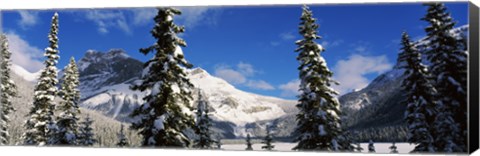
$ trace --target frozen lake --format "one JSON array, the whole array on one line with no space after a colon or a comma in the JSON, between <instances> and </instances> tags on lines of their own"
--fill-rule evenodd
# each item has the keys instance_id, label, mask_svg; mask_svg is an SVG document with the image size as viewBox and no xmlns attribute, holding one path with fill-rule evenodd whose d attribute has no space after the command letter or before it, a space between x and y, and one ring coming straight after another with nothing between
<instances>
[{"instance_id":1,"label":"frozen lake","mask_svg":"<svg viewBox=\"0 0 480 156\"><path fill-rule=\"evenodd\" d=\"M275 146L274 150L277 151L292 151L291 149L297 144L295 143L275 142L277 143L273 143ZM376 152L377 153L390 153L390 149L388 148L393 144L389 143L376 143L374 144ZM410 145L409 143L396 143L397 149L399 153L409 153L414 147L414 145ZM245 150L246 146L245 144L225 144L221 146L223 147L222 148L226 150ZM261 146L263 146L264 145L260 143L256 143L252 146L255 152L256 151L262 151ZM360 146L364 149L361 153L368 153L368 143L361 143Z\"/></svg>"}]
</instances>

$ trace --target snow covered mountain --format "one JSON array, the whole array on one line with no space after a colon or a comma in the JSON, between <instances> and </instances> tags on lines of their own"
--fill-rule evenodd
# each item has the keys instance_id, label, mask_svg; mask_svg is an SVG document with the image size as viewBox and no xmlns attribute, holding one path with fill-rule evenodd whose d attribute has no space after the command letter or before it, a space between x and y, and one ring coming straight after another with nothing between
<instances>
[{"instance_id":1,"label":"snow covered mountain","mask_svg":"<svg viewBox=\"0 0 480 156\"><path fill-rule=\"evenodd\" d=\"M277 127L276 137L289 137L295 127L295 115L298 110L295 107L296 101L264 96L246 92L237 89L226 81L211 75L206 71L200 68L187 70L189 79L197 89L201 89L210 106L210 110L214 124L214 130L220 133L226 138L245 137L247 130L255 136L263 136L266 123ZM80 70L81 106L99 112L108 117L121 121L130 121L128 116L133 109L143 103L142 97L144 97L145 93L130 90L129 86L134 82L139 79L142 73L143 63L129 56L122 49L113 49L107 52L102 52L91 50L87 51L84 57L77 62ZM343 123L351 130L373 129L391 126L402 126L406 106L400 103L404 99L401 85L403 70L395 68L374 79L367 87L347 93L339 98L341 104L342 114L346 115ZM35 81L38 73L30 73L22 68L14 65L12 70L19 76L29 81ZM459 38L465 38L468 31L468 26L462 26L451 31ZM427 39L423 38L415 43L420 47L428 43ZM197 95L193 95L195 100ZM193 106L196 101L192 101Z\"/></svg>"},{"instance_id":2,"label":"snow covered mountain","mask_svg":"<svg viewBox=\"0 0 480 156\"><path fill-rule=\"evenodd\" d=\"M406 106L400 102L404 99L404 96L401 87L402 80L404 79L403 74L404 70L397 68L400 65L396 65L392 70L380 75L376 78L366 87L360 90L345 94L339 98L342 108L343 113L347 115L345 123L351 129L359 129L392 126L398 126L403 124L403 119ZM450 32L460 39L465 39L468 34L468 26L466 25L454 29ZM415 42L416 47L421 50L425 48L424 45L428 44L430 40L423 38ZM425 61L423 63L428 65L430 62ZM427 55L421 55L424 57ZM422 60L428 60L425 58Z\"/></svg>"},{"instance_id":3,"label":"snow covered mountain","mask_svg":"<svg viewBox=\"0 0 480 156\"><path fill-rule=\"evenodd\" d=\"M128 116L133 109L143 103L142 99L146 93L130 90L129 87L134 81L140 78L143 67L143 63L128 56L124 50L114 49L107 52L102 52L91 50L87 51L84 57L79 60L78 63L80 73L81 105L83 107L102 112L105 115L121 121L130 121ZM239 90L224 80L211 75L206 71L200 68L195 68L187 71L191 82L197 89L201 89L209 103L213 120L216 122L214 126L226 136L234 137L245 136L247 129L249 124L259 121L267 121L274 120L285 115L295 113L292 111L296 101L286 100L273 97L263 96L250 93ZM195 100L197 95L193 95ZM196 101L192 101L193 106Z\"/></svg>"}]
</instances>

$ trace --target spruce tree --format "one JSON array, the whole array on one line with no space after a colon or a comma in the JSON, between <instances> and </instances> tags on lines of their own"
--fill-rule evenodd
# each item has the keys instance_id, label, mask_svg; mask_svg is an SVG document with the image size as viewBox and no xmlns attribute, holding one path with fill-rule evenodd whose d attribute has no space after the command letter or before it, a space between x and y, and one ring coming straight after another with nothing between
<instances>
[{"instance_id":1,"label":"spruce tree","mask_svg":"<svg viewBox=\"0 0 480 156\"><path fill-rule=\"evenodd\" d=\"M8 47L8 41L6 35L1 34L0 37L0 83L0 140L0 145L8 145L10 136L8 130L10 122L9 114L13 113L15 110L13 107L11 99L17 95L17 88L15 84L11 78L10 79L11 53Z\"/></svg>"},{"instance_id":2,"label":"spruce tree","mask_svg":"<svg viewBox=\"0 0 480 156\"><path fill-rule=\"evenodd\" d=\"M217 135L215 143L217 147L217 149L222 149L221 146L222 146L221 137L220 135Z\"/></svg>"},{"instance_id":3,"label":"spruce tree","mask_svg":"<svg viewBox=\"0 0 480 156\"><path fill-rule=\"evenodd\" d=\"M426 50L428 60L431 64L429 71L431 72L434 85L438 92L439 102L437 106L438 112L435 123L435 146L438 151L449 152L467 152L467 98L467 55L465 42L460 39L458 39L450 32L456 23L452 19L443 3L427 3L428 9L427 14L421 19L431 24L425 28L427 37L430 41Z\"/></svg>"},{"instance_id":4,"label":"spruce tree","mask_svg":"<svg viewBox=\"0 0 480 156\"><path fill-rule=\"evenodd\" d=\"M142 146L170 147L187 147L191 146L191 142L184 132L187 128L192 128L195 123L191 114L192 108L190 105L191 98L191 93L190 89L193 87L186 75L185 68L190 68L193 66L185 60L183 55L178 48L186 46L186 42L176 34L184 32L184 28L174 24L173 20L173 16L182 14L179 10L171 8L160 8L154 20L156 24L151 32L152 36L157 40L155 44L147 48L140 49L141 53L146 54L153 53L153 58L146 62L144 66L144 73L140 83L132 86L132 90L136 90L144 92L148 90L152 90L143 98L146 102L134 110L130 116L139 120L132 123L132 128L138 130L140 135L143 137Z\"/></svg>"},{"instance_id":5,"label":"spruce tree","mask_svg":"<svg viewBox=\"0 0 480 156\"><path fill-rule=\"evenodd\" d=\"M90 116L87 116L84 121L80 123L81 125L79 131L79 133L78 144L82 146L93 146L97 141L94 135L92 126L93 120L91 120Z\"/></svg>"},{"instance_id":6,"label":"spruce tree","mask_svg":"<svg viewBox=\"0 0 480 156\"><path fill-rule=\"evenodd\" d=\"M78 105L80 97L80 92L78 89L79 83L79 74L77 66L73 57L71 57L70 62L64 69L64 74L62 80L61 89L59 93L60 97L63 99L60 104L57 108L61 113L57 118L58 131L57 135L56 144L61 145L73 145L77 144L78 132L78 119L77 114L80 113Z\"/></svg>"},{"instance_id":7,"label":"spruce tree","mask_svg":"<svg viewBox=\"0 0 480 156\"><path fill-rule=\"evenodd\" d=\"M197 110L196 114L195 133L198 137L199 138L194 141L195 145L193 145L197 148L205 149L209 149L213 147L213 143L215 143L211 135L212 134L211 129L212 125L212 121L209 117L209 112L208 107L209 109L208 103L202 96L201 91L199 91L198 94Z\"/></svg>"},{"instance_id":8,"label":"spruce tree","mask_svg":"<svg viewBox=\"0 0 480 156\"><path fill-rule=\"evenodd\" d=\"M426 66L422 64L421 53L416 49L414 44L410 40L408 35L405 31L402 35L402 48L398 58L399 67L405 69L404 72L405 78L402 83L402 86L405 91L406 96L405 103L408 105L405 113L405 118L408 129L408 142L417 145L412 152L435 152L433 124L435 117L436 113L437 115L435 97L436 91L429 79L431 77Z\"/></svg>"},{"instance_id":9,"label":"spruce tree","mask_svg":"<svg viewBox=\"0 0 480 156\"><path fill-rule=\"evenodd\" d=\"M373 153L377 152L375 150L374 142L371 140L370 139L368 146L368 152Z\"/></svg>"},{"instance_id":10,"label":"spruce tree","mask_svg":"<svg viewBox=\"0 0 480 156\"><path fill-rule=\"evenodd\" d=\"M351 133L347 131L343 131L343 133L337 137L339 149L338 150L351 152L355 150L355 147L353 146L352 139L350 134Z\"/></svg>"},{"instance_id":11,"label":"spruce tree","mask_svg":"<svg viewBox=\"0 0 480 156\"><path fill-rule=\"evenodd\" d=\"M124 133L124 126L122 123L121 128L119 134L117 135L118 137L118 143L116 145L119 147L124 147L129 145L128 141Z\"/></svg>"},{"instance_id":12,"label":"spruce tree","mask_svg":"<svg viewBox=\"0 0 480 156\"><path fill-rule=\"evenodd\" d=\"M40 76L34 90L34 99L33 106L30 111L25 125L26 130L23 136L24 145L37 145L44 146L42 145L52 144L54 140L50 140L56 134L57 128L54 116L55 105L54 101L58 91L57 86L58 81L57 78L57 70L56 65L59 59L58 42L57 33L58 35L58 15L56 12L52 18L52 22L50 32L48 36L49 40L49 46L45 50L46 59L44 63L45 67L41 72Z\"/></svg>"},{"instance_id":13,"label":"spruce tree","mask_svg":"<svg viewBox=\"0 0 480 156\"><path fill-rule=\"evenodd\" d=\"M253 150L252 145L254 144L251 143L251 139L250 134L247 134L246 143L247 147L246 150Z\"/></svg>"},{"instance_id":14,"label":"spruce tree","mask_svg":"<svg viewBox=\"0 0 480 156\"><path fill-rule=\"evenodd\" d=\"M356 142L358 143L355 143L356 147L355 148L356 151L361 152L364 150L361 146L360 143Z\"/></svg>"},{"instance_id":15,"label":"spruce tree","mask_svg":"<svg viewBox=\"0 0 480 156\"><path fill-rule=\"evenodd\" d=\"M299 103L296 107L300 110L296 117L297 121L297 126L294 133L296 137L294 141L299 143L292 149L297 150L321 150L332 151L338 149L338 145L337 136L341 133L341 129L339 103L335 96L338 94L331 86L333 84L339 84L331 78L333 74L328 68L325 60L321 55L324 50L321 45L314 41L321 38L317 34L317 28L320 26L315 23L316 19L312 17L312 11L306 6L304 6L299 29L300 34L304 37L295 43L299 46L295 51L299 53L297 59L300 63L298 69L300 72L300 78L301 82L300 87L301 94L299 97Z\"/></svg>"},{"instance_id":16,"label":"spruce tree","mask_svg":"<svg viewBox=\"0 0 480 156\"><path fill-rule=\"evenodd\" d=\"M267 124L266 129L266 135L263 141L261 142L264 144L266 144L260 148L268 150L274 150L272 149L276 146L272 145L273 141L273 139L271 133L271 126L270 128Z\"/></svg>"},{"instance_id":17,"label":"spruce tree","mask_svg":"<svg viewBox=\"0 0 480 156\"><path fill-rule=\"evenodd\" d=\"M392 151L389 153L398 153L397 146L396 147L395 142L394 142L391 144L393 145L388 148Z\"/></svg>"}]
</instances>

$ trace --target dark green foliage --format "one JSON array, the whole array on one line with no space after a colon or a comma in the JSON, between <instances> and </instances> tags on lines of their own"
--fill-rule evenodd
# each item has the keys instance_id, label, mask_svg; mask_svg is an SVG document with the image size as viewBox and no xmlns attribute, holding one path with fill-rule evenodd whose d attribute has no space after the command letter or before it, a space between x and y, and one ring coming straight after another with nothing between
<instances>
[{"instance_id":1,"label":"dark green foliage","mask_svg":"<svg viewBox=\"0 0 480 156\"><path fill-rule=\"evenodd\" d=\"M388 148L392 151L389 153L398 153L397 147L396 146L394 141L392 144L393 145Z\"/></svg>"},{"instance_id":2,"label":"dark green foliage","mask_svg":"<svg viewBox=\"0 0 480 156\"><path fill-rule=\"evenodd\" d=\"M122 123L120 131L118 135L118 143L116 145L119 147L124 147L129 146L128 140L127 139L124 133L124 127Z\"/></svg>"},{"instance_id":3,"label":"dark green foliage","mask_svg":"<svg viewBox=\"0 0 480 156\"><path fill-rule=\"evenodd\" d=\"M15 110L12 104L12 100L17 94L17 88L14 81L12 80L10 76L11 56L11 52L9 51L8 42L6 35L1 34L0 37L0 95L0 145L8 145L10 141L10 135L8 131L10 124L10 119L9 115L15 111Z\"/></svg>"},{"instance_id":4,"label":"dark green foliage","mask_svg":"<svg viewBox=\"0 0 480 156\"><path fill-rule=\"evenodd\" d=\"M375 153L376 152L375 149L374 142L371 140L370 139L368 146L368 152L371 153Z\"/></svg>"},{"instance_id":5,"label":"dark green foliage","mask_svg":"<svg viewBox=\"0 0 480 156\"><path fill-rule=\"evenodd\" d=\"M400 54L399 52L398 60L400 67L405 69L404 75L406 76L402 84L405 91L406 98L404 102L407 104L407 109L405 113L405 118L408 129L408 142L411 143L417 144L413 152L435 152L433 132L434 134L433 124L437 110L436 109L436 104L435 97L436 91L429 80L430 74L427 69L422 63L420 52L414 46L406 32L402 33L402 48Z\"/></svg>"},{"instance_id":6,"label":"dark green foliage","mask_svg":"<svg viewBox=\"0 0 480 156\"><path fill-rule=\"evenodd\" d=\"M467 152L467 90L466 86L467 82L467 60L468 54L466 51L466 42L456 37L450 32L455 25L450 15L445 7L443 3L427 3L428 9L427 14L421 19L431 24L425 28L430 43L425 47L428 60L431 64L428 70L432 73L433 86L438 90L439 103L437 107L438 112L435 123L435 144L436 150L444 152Z\"/></svg>"},{"instance_id":7,"label":"dark green foliage","mask_svg":"<svg viewBox=\"0 0 480 156\"><path fill-rule=\"evenodd\" d=\"M301 82L300 87L301 95L299 95L299 103L297 106L299 112L296 117L297 121L297 126L294 133L295 139L293 140L299 144L292 149L297 150L322 150L331 151L338 150L338 143L337 136L341 134L339 102L336 98L337 92L331 88L332 84L338 83L330 78L334 75L328 68L325 61L321 55L324 50L315 40L322 38L316 34L319 26L316 22L311 10L306 6L304 6L300 20L299 32L303 39L296 42L298 48L294 51L298 52L297 60L301 63L298 68Z\"/></svg>"},{"instance_id":8,"label":"dark green foliage","mask_svg":"<svg viewBox=\"0 0 480 156\"><path fill-rule=\"evenodd\" d=\"M260 148L268 150L274 150L272 149L276 146L272 144L273 142L273 138L271 132L271 126L270 128L267 124L266 129L266 135L263 141L261 142L264 144L266 144Z\"/></svg>"},{"instance_id":9,"label":"dark green foliage","mask_svg":"<svg viewBox=\"0 0 480 156\"><path fill-rule=\"evenodd\" d=\"M394 141L399 142L403 142L407 141L407 135L408 131L407 126L402 124L402 125L393 126L379 127L366 128L362 129L357 129L352 132L351 138L357 142L368 142L370 139L375 140L379 142L390 142Z\"/></svg>"},{"instance_id":10,"label":"dark green foliage","mask_svg":"<svg viewBox=\"0 0 480 156\"><path fill-rule=\"evenodd\" d=\"M220 135L217 135L215 143L217 147L217 149L223 149L221 148L222 144Z\"/></svg>"},{"instance_id":11,"label":"dark green foliage","mask_svg":"<svg viewBox=\"0 0 480 156\"><path fill-rule=\"evenodd\" d=\"M246 144L247 146L246 150L253 150L251 140L250 134L247 134L246 140Z\"/></svg>"},{"instance_id":12,"label":"dark green foliage","mask_svg":"<svg viewBox=\"0 0 480 156\"><path fill-rule=\"evenodd\" d=\"M194 123L193 117L189 114L183 112L184 109L192 111L190 104L191 96L190 90L193 86L187 77L184 68L190 68L193 66L185 60L183 54L179 53L181 47L186 47L186 42L175 34L184 32L184 28L173 24L173 16L182 14L179 10L171 8L158 8L158 14L154 17L155 25L151 33L156 40L155 44L147 48L140 49L140 52L146 55L152 52L153 58L144 63L144 73L141 79L141 83L133 85L130 89L144 92L151 89L151 93L143 98L146 103L140 106L133 111L130 116L139 120L133 122L131 128L139 131L139 133L143 138L142 146L167 147L191 147L191 141L184 132L187 129L193 127ZM177 87L177 91L173 90Z\"/></svg>"},{"instance_id":13,"label":"dark green foliage","mask_svg":"<svg viewBox=\"0 0 480 156\"><path fill-rule=\"evenodd\" d=\"M95 139L95 133L94 135L92 126L93 120L91 120L90 116L87 116L84 121L80 123L81 125L79 132L80 132L78 140L78 145L83 146L93 146L96 142L97 144L97 139Z\"/></svg>"},{"instance_id":14,"label":"dark green foliage","mask_svg":"<svg viewBox=\"0 0 480 156\"><path fill-rule=\"evenodd\" d=\"M58 131L56 135L55 142L54 144L61 145L76 145L78 136L78 127L77 123L79 119L78 114L80 113L78 105L80 97L80 92L78 89L79 83L79 74L77 66L73 57L72 57L69 64L67 66L64 71L64 75L62 79L61 89L59 93L60 96L63 100L57 108L61 112L57 119Z\"/></svg>"},{"instance_id":15,"label":"dark green foliage","mask_svg":"<svg viewBox=\"0 0 480 156\"><path fill-rule=\"evenodd\" d=\"M56 12L52 18L52 23L49 35L49 46L45 50L45 55L47 59L44 63L45 67L42 71L36 86L34 90L34 99L33 106L29 112L27 121L25 122L25 126L26 130L23 136L24 144L27 145L39 145L41 146L49 144L55 143L55 140L51 140L56 133L57 129L54 116L55 105L54 100L56 96L58 91L57 86L58 81L57 78L57 70L56 65L59 59L58 42L57 33L58 35L58 15Z\"/></svg>"},{"instance_id":16,"label":"dark green foliage","mask_svg":"<svg viewBox=\"0 0 480 156\"><path fill-rule=\"evenodd\" d=\"M196 148L207 149L213 148L213 145L216 141L211 137L212 133L211 129L212 125L212 121L209 116L209 107L208 103L202 96L201 91L199 91L198 96L196 117L195 130L195 134L196 134L198 138L194 141L195 143L194 147L195 146Z\"/></svg>"},{"instance_id":17,"label":"dark green foliage","mask_svg":"<svg viewBox=\"0 0 480 156\"><path fill-rule=\"evenodd\" d=\"M356 142L358 143L355 143L355 151L359 152L363 152L361 151L365 150L361 147L360 143Z\"/></svg>"}]
</instances>

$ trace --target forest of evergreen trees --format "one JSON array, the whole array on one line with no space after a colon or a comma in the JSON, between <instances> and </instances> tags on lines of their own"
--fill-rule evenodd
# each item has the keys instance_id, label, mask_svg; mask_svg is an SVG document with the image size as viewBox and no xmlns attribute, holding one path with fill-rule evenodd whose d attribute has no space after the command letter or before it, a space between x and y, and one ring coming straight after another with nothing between
<instances>
[{"instance_id":1,"label":"forest of evergreen trees","mask_svg":"<svg viewBox=\"0 0 480 156\"><path fill-rule=\"evenodd\" d=\"M374 142L393 142L391 147L392 153L398 153L395 142L408 142L416 145L412 152L467 152L467 75L467 42L452 35L451 30L455 27L455 23L442 3L427 3L427 13L421 19L429 24L425 29L429 44L415 47L407 32L401 34L402 47L398 57L398 62L405 71L405 79L402 83L406 99L403 103L407 106L404 126L390 126L379 128L367 128L352 130L342 127L340 104L337 98L338 93L331 86L337 84L322 54L327 51L318 42L321 38L316 30L320 27L308 6L303 6L298 33L303 37L294 43L298 46L295 50L299 64L300 92L297 107L299 111L296 117L296 128L292 135L293 141L298 144L291 150L344 151L363 151L358 142L369 142L368 151L375 152ZM185 32L185 27L174 24L174 17L182 14L179 10L172 8L159 8L154 20L155 24L150 33L157 40L154 44L140 50L145 55L153 54L152 58L144 63L145 74L141 76L141 82L131 86L132 90L149 93L144 97L145 103L135 109L130 115L135 121L125 128L122 124L119 132L113 132L117 137L114 144L119 147L167 147L209 149L221 149L221 138L211 130L212 124L207 100L202 97L202 91L195 93L185 70L193 67L181 53L177 53L175 49L186 46L186 42L178 34ZM102 145L105 140L96 136L94 129L94 120L89 116L83 117L79 107L80 98L79 83L79 72L75 59L71 57L70 62L64 69L64 74L59 81L57 65L60 53L58 49L59 16L56 12L52 18L49 36L49 45L45 50L44 67L34 89L34 98L23 127L21 139L13 143L8 131L10 123L8 116L16 112L12 105L12 99L18 91L15 84L10 77L10 53L6 35L0 36L1 50L0 76L1 87L0 145L71 146L87 146ZM271 132L271 128L267 126L262 149L269 150L275 149L275 137ZM249 133L246 139L246 150L253 150ZM129 139L133 132L138 133L139 144ZM192 100L197 100L196 109L189 104ZM193 131L195 137L190 137L188 131ZM198 94L198 99L193 99L192 94Z\"/></svg>"}]
</instances>

